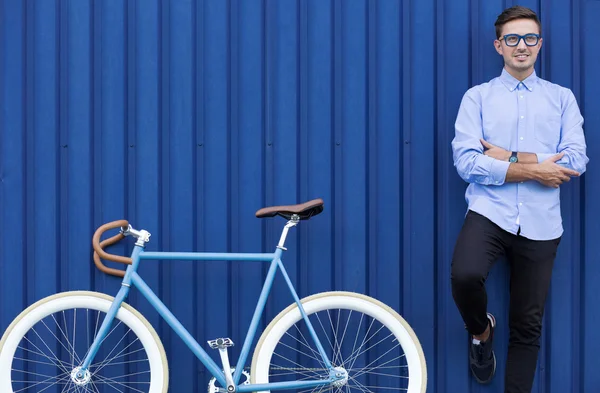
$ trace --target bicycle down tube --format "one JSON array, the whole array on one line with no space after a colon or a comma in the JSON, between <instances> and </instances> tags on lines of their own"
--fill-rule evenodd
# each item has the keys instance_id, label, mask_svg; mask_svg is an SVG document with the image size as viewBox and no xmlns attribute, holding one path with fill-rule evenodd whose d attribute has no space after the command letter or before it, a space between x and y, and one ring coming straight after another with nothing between
<instances>
[{"instance_id":1,"label":"bicycle down tube","mask_svg":"<svg viewBox=\"0 0 600 393\"><path fill-rule=\"evenodd\" d=\"M143 252L143 246L136 245L131 255L132 264L127 267L121 288L114 300L82 365L80 372L84 373L88 369L100 347L101 343L109 332L110 327L123 302L127 297L132 284L136 287L195 355L222 386L227 386L226 376L224 372L172 313L145 282L137 272L141 259L150 260L241 261L255 261L270 262L270 266L266 277L233 374L233 384L239 392L258 390L275 390L293 388L309 388L331 383L336 379L331 372L329 378L309 381L296 381L262 384L251 384L238 386L245 365L262 315L278 268L280 269L292 296L298 307L303 319L327 369L331 371L333 367L305 312L300 300L281 260L283 245L287 233L285 229L279 245L274 253L226 253L184 252Z\"/></svg>"}]
</instances>

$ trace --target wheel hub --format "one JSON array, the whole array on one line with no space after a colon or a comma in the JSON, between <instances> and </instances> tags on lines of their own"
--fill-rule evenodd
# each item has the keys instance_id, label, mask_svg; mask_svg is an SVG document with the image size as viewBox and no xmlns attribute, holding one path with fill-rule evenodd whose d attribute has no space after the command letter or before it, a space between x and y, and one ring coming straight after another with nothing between
<instances>
[{"instance_id":1,"label":"wheel hub","mask_svg":"<svg viewBox=\"0 0 600 393\"><path fill-rule=\"evenodd\" d=\"M333 385L337 388L344 386L347 383L348 379L348 374L344 367L335 367L334 370L334 374L335 378L339 378L337 380L333 382Z\"/></svg>"},{"instance_id":2,"label":"wheel hub","mask_svg":"<svg viewBox=\"0 0 600 393\"><path fill-rule=\"evenodd\" d=\"M84 371L86 372L81 372L81 367L76 367L71 373L71 378L74 383L79 386L83 386L89 383L91 376L89 370Z\"/></svg>"}]
</instances>

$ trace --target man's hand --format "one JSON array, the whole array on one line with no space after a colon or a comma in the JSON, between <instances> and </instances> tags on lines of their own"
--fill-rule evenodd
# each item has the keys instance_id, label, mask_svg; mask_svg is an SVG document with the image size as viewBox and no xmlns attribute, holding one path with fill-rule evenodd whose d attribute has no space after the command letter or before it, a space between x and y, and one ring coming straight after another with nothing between
<instances>
[{"instance_id":1,"label":"man's hand","mask_svg":"<svg viewBox=\"0 0 600 393\"><path fill-rule=\"evenodd\" d=\"M481 144L483 145L486 150L484 151L484 155L500 160L504 161L508 161L511 155L511 152L491 144L484 140L480 139Z\"/></svg>"},{"instance_id":2,"label":"man's hand","mask_svg":"<svg viewBox=\"0 0 600 393\"><path fill-rule=\"evenodd\" d=\"M535 179L544 185L549 187L558 188L562 183L570 181L570 177L577 177L581 174L575 171L556 164L556 161L560 160L564 155L564 153L559 153L559 154L552 156L535 167Z\"/></svg>"}]
</instances>

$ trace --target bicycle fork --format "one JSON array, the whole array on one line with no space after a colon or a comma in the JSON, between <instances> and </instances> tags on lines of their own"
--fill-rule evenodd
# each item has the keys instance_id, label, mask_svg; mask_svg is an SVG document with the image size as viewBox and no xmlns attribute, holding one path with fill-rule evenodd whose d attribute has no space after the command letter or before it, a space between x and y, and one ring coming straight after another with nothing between
<instances>
[{"instance_id":1,"label":"bicycle fork","mask_svg":"<svg viewBox=\"0 0 600 393\"><path fill-rule=\"evenodd\" d=\"M136 242L132 255L132 265L128 266L119 291L115 297L111 305L91 346L88 351L82 364L73 370L71 376L74 383L78 385L83 385L90 381L90 376L89 368L93 361L102 343L106 337L121 306L127 297L131 288L131 279L132 273L136 271L140 260L139 255L146 243L149 239L150 235L147 231L135 231L134 236L138 238Z\"/></svg>"},{"instance_id":2,"label":"bicycle fork","mask_svg":"<svg viewBox=\"0 0 600 393\"><path fill-rule=\"evenodd\" d=\"M76 384L84 384L88 382L90 378L89 368L102 343L108 334L114 320L122 304L125 300L128 294L130 289L129 285L121 284L123 285L119 291L105 317L95 339L90 348L89 348L84 361L81 366L74 369L71 376L73 380Z\"/></svg>"}]
</instances>

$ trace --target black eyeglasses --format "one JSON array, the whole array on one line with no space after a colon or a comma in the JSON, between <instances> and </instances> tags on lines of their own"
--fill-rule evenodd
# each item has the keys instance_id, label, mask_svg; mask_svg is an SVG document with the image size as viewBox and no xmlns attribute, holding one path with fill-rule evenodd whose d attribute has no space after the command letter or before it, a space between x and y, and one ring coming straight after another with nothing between
<instances>
[{"instance_id":1,"label":"black eyeglasses","mask_svg":"<svg viewBox=\"0 0 600 393\"><path fill-rule=\"evenodd\" d=\"M506 45L512 47L518 46L522 38L527 46L534 46L538 44L540 37L538 34L529 33L531 34L520 35L516 34L510 34L504 35L501 39L503 39Z\"/></svg>"}]
</instances>

